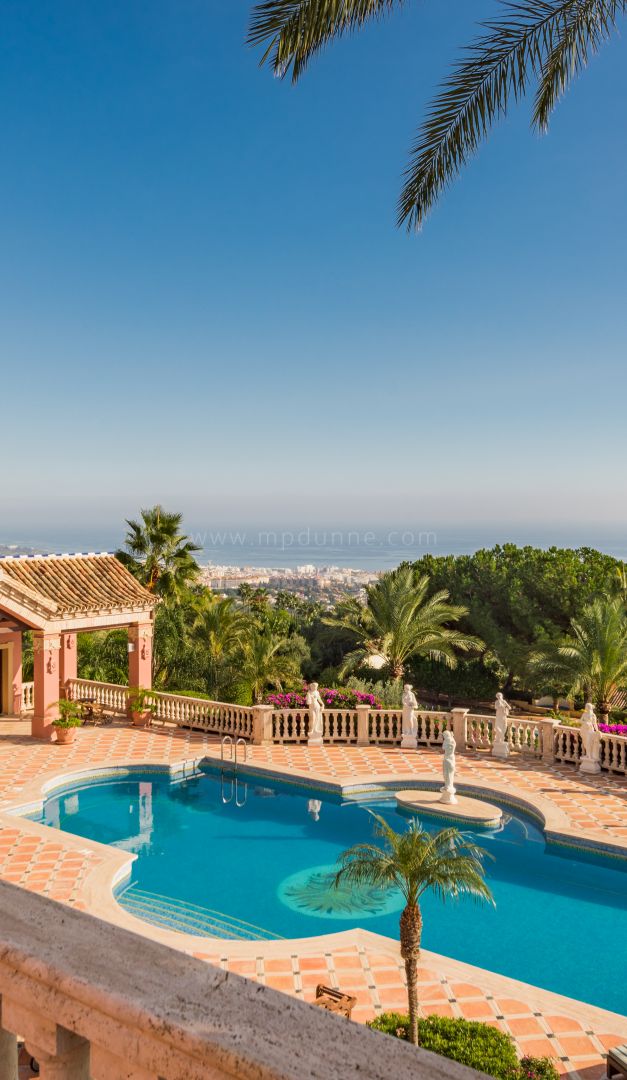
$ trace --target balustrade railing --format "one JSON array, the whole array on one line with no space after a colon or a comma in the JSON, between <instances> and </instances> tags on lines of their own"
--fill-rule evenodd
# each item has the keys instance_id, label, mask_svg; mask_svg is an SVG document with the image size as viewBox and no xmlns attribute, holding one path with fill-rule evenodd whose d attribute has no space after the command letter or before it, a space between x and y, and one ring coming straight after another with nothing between
<instances>
[{"instance_id":1,"label":"balustrade railing","mask_svg":"<svg viewBox=\"0 0 627 1080\"><path fill-rule=\"evenodd\" d=\"M493 738L493 728L494 718L488 715L471 714L467 714L466 719L466 746L477 750L484 749L488 749L492 746Z\"/></svg>"},{"instance_id":2,"label":"balustrade railing","mask_svg":"<svg viewBox=\"0 0 627 1080\"><path fill-rule=\"evenodd\" d=\"M227 976L220 968L25 889L0 880L0 998L1 1002L0 1076L14 1080L18 1075L18 1035L39 1065L40 1080L230 1080L236 1077L265 1080L302 1080L303 1076L358 1078L368 1080L479 1080L480 1073L379 1033L235 974Z\"/></svg>"},{"instance_id":3,"label":"balustrade railing","mask_svg":"<svg viewBox=\"0 0 627 1080\"><path fill-rule=\"evenodd\" d=\"M511 750L538 755L542 753L542 746L540 729L537 718L510 718L506 734L506 738Z\"/></svg>"},{"instance_id":4,"label":"balustrade railing","mask_svg":"<svg viewBox=\"0 0 627 1080\"><path fill-rule=\"evenodd\" d=\"M323 738L326 743L400 745L402 738L402 709L367 710L367 730L361 739L359 720L361 709L324 709L323 714ZM309 730L309 714L307 708L274 710L272 716L273 741L280 743L303 743L307 741ZM452 713L421 711L415 714L417 725L417 740L420 745L441 745L444 730L452 730Z\"/></svg>"},{"instance_id":5,"label":"balustrade railing","mask_svg":"<svg viewBox=\"0 0 627 1080\"><path fill-rule=\"evenodd\" d=\"M309 711L305 708L300 709L284 709L274 710L272 714L272 727L273 741L280 743L303 743L307 741L309 730ZM324 709L323 714L323 740L328 743L353 744L358 741L358 711L349 709Z\"/></svg>"},{"instance_id":6,"label":"balustrade railing","mask_svg":"<svg viewBox=\"0 0 627 1080\"><path fill-rule=\"evenodd\" d=\"M369 716L369 741L374 744L400 745L402 738L402 709L382 709L380 710L371 710ZM430 746L441 745L444 730L453 730L452 713L426 710L414 711L414 716L416 723L416 737L418 744Z\"/></svg>"},{"instance_id":7,"label":"balustrade railing","mask_svg":"<svg viewBox=\"0 0 627 1080\"><path fill-rule=\"evenodd\" d=\"M505 739L511 751L530 754L539 757L543 755L544 721L535 717L510 717L506 728ZM466 746L478 750L486 750L492 747L494 739L494 717L490 715L470 714L466 715Z\"/></svg>"},{"instance_id":8,"label":"balustrade railing","mask_svg":"<svg viewBox=\"0 0 627 1080\"><path fill-rule=\"evenodd\" d=\"M65 688L67 696L74 701L87 700L92 701L105 707L112 713L120 715L126 715L129 690L129 686L105 683L91 680L77 679L68 681Z\"/></svg>"},{"instance_id":9,"label":"balustrade railing","mask_svg":"<svg viewBox=\"0 0 627 1080\"><path fill-rule=\"evenodd\" d=\"M173 694L154 691L149 695L154 708L153 718L164 723L215 733L253 738L253 708L244 706ZM77 680L68 681L66 689L74 700L86 699L95 701L117 715L126 715L128 710L129 686L103 683L90 680Z\"/></svg>"},{"instance_id":10,"label":"balustrade railing","mask_svg":"<svg viewBox=\"0 0 627 1080\"><path fill-rule=\"evenodd\" d=\"M22 685L21 711L25 712L28 711L32 711L34 706L34 682L23 682Z\"/></svg>"},{"instance_id":11,"label":"balustrade railing","mask_svg":"<svg viewBox=\"0 0 627 1080\"><path fill-rule=\"evenodd\" d=\"M273 709L269 706L246 706L154 691L150 695L155 707L154 718L164 723L266 743L307 743L310 718L307 709ZM355 709L325 709L323 715L323 739L326 744L400 745L402 738L402 709L369 709L362 706ZM580 762L581 749L578 729L552 723L547 719L535 717L510 717L505 737L512 751L537 757L547 761ZM441 746L444 731L451 730L455 735L460 753L463 749L490 750L493 740L494 716L467 713L464 709L445 712L418 709L415 713L418 746ZM77 679L67 682L66 691L72 698L94 700L118 716L128 715L129 686ZM603 733L601 740L600 767L627 776L627 737ZM24 683L22 709L32 708L33 683Z\"/></svg>"},{"instance_id":12,"label":"balustrade railing","mask_svg":"<svg viewBox=\"0 0 627 1080\"><path fill-rule=\"evenodd\" d=\"M627 776L627 737L609 733L601 733L599 762L601 769ZM554 733L554 756L557 761L578 764L583 756L582 743L578 728L565 725L556 725Z\"/></svg>"}]
</instances>

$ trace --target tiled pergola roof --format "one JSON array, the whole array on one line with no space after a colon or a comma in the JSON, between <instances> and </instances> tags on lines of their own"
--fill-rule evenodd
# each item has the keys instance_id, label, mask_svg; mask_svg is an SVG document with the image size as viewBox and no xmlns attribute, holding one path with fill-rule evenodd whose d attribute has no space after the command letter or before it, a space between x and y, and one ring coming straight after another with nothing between
<instances>
[{"instance_id":1,"label":"tiled pergola roof","mask_svg":"<svg viewBox=\"0 0 627 1080\"><path fill-rule=\"evenodd\" d=\"M79 619L98 618L126 613L150 613L157 603L157 598L141 585L113 554L92 554L50 555L0 558L0 608L4 597L20 599L23 606L45 616L54 622Z\"/></svg>"}]
</instances>

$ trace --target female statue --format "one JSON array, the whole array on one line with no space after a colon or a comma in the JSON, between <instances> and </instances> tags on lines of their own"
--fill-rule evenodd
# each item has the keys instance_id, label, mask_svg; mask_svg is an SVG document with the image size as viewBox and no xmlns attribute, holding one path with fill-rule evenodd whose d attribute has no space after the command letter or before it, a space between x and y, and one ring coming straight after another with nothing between
<instances>
[{"instance_id":1,"label":"female statue","mask_svg":"<svg viewBox=\"0 0 627 1080\"><path fill-rule=\"evenodd\" d=\"M455 757L456 745L456 741L452 732L447 730L443 735L443 749L444 755L443 766L444 786L441 790L441 802L449 804L454 804L457 802L456 797L456 791L454 784L456 765Z\"/></svg>"},{"instance_id":2,"label":"female statue","mask_svg":"<svg viewBox=\"0 0 627 1080\"><path fill-rule=\"evenodd\" d=\"M418 708L418 703L411 684L405 684L403 689L402 704L402 735L401 748L416 748L417 744L417 725L414 710Z\"/></svg>"},{"instance_id":3,"label":"female statue","mask_svg":"<svg viewBox=\"0 0 627 1080\"><path fill-rule=\"evenodd\" d=\"M493 740L492 755L496 757L504 759L509 756L509 746L506 741L506 731L509 714L511 710L511 706L504 698L502 693L498 692L496 696L495 707L495 717L493 731Z\"/></svg>"},{"instance_id":4,"label":"female statue","mask_svg":"<svg viewBox=\"0 0 627 1080\"><path fill-rule=\"evenodd\" d=\"M323 711L324 705L316 682L311 682L309 686L306 697L306 702L309 713L309 722L308 745L322 745L323 741Z\"/></svg>"},{"instance_id":5,"label":"female statue","mask_svg":"<svg viewBox=\"0 0 627 1080\"><path fill-rule=\"evenodd\" d=\"M600 741L601 737L593 705L589 701L585 706L581 719L580 734L582 743L583 753L579 768L582 773L600 773L599 759L600 755Z\"/></svg>"}]
</instances>

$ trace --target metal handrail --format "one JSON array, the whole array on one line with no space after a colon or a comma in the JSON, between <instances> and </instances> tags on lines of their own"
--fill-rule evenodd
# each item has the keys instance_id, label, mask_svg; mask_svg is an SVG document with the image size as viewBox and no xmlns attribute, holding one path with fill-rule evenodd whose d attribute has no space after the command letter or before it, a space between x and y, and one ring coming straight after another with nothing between
<instances>
[{"instance_id":1,"label":"metal handrail","mask_svg":"<svg viewBox=\"0 0 627 1080\"><path fill-rule=\"evenodd\" d=\"M228 742L230 753L229 760L233 761L233 738L229 735L224 735L221 740L221 762L224 762L224 753L225 747ZM237 761L237 752L235 749L235 765Z\"/></svg>"}]
</instances>

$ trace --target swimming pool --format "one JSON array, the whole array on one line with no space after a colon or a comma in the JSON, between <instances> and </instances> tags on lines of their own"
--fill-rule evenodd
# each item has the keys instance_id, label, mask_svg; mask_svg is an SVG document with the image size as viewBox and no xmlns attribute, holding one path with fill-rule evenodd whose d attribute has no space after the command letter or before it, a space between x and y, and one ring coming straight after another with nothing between
<instances>
[{"instance_id":1,"label":"swimming pool","mask_svg":"<svg viewBox=\"0 0 627 1080\"><path fill-rule=\"evenodd\" d=\"M366 807L378 810L397 830L407 826L407 818L396 811L394 800L344 801L324 793L241 775L236 787L230 778L208 771L182 782L151 772L133 774L131 778L86 782L52 794L37 820L75 834L137 853L130 878L117 893L118 902L143 919L184 931L233 938L309 937L359 926L397 939L401 895L332 890L328 878L342 849L372 836L372 821ZM627 971L627 872L623 862L594 855L581 856L555 845L546 845L540 828L524 815L507 811L499 830L477 830L476 838L495 858L487 863L487 875L496 899L496 909L467 900L443 904L427 894L423 900L425 948L621 1013L627 1011L626 981L617 974ZM439 827L425 818L425 828Z\"/></svg>"}]
</instances>

